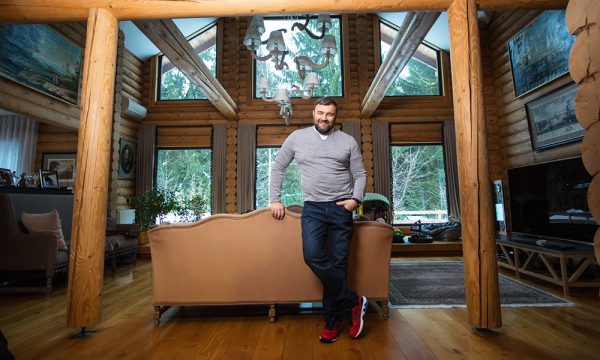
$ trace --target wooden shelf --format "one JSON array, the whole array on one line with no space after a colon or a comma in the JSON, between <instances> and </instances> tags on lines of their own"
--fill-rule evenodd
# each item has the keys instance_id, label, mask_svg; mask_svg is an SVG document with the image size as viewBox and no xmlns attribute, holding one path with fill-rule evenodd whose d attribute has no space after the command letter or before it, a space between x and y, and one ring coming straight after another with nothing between
<instances>
[{"instance_id":1,"label":"wooden shelf","mask_svg":"<svg viewBox=\"0 0 600 360\"><path fill-rule=\"evenodd\" d=\"M462 255L462 242L458 241L454 242L444 242L422 243L398 243L392 244L392 254L399 255L413 255L428 254L426 255L435 254L451 254Z\"/></svg>"}]
</instances>

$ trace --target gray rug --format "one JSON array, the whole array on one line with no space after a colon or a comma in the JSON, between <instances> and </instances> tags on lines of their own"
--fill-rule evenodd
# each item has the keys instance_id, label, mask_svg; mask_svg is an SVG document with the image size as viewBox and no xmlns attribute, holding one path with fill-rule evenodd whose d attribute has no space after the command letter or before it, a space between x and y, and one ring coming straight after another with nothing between
<instances>
[{"instance_id":1,"label":"gray rug","mask_svg":"<svg viewBox=\"0 0 600 360\"><path fill-rule=\"evenodd\" d=\"M390 264L390 305L394 308L437 308L465 306L464 270L462 262L400 262ZM570 306L575 304L555 296L500 274L499 280L501 303L502 307L533 306Z\"/></svg>"}]
</instances>

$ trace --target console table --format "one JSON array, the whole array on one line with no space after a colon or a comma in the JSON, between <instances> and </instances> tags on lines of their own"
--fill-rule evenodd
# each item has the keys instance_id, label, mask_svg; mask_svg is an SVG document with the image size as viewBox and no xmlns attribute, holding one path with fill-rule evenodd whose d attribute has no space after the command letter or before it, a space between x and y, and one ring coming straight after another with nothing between
<instances>
[{"instance_id":1,"label":"console table","mask_svg":"<svg viewBox=\"0 0 600 360\"><path fill-rule=\"evenodd\" d=\"M518 279L522 273L563 287L563 295L569 296L571 287L600 287L600 280L596 275L591 279L580 279L581 275L595 262L595 258L593 246L584 244L562 242L557 240L546 240L546 245L542 246L535 244L539 239L510 236L497 236L497 244L504 257L498 257L498 265L515 271L515 275ZM540 259L545 268L539 269L532 268L532 262L535 258ZM558 264L551 259L558 258Z\"/></svg>"}]
</instances>

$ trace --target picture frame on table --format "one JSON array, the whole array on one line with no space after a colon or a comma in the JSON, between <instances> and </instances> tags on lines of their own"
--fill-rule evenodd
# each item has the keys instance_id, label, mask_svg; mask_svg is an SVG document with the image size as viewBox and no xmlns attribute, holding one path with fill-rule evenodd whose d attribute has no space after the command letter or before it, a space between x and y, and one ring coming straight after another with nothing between
<instances>
[{"instance_id":1,"label":"picture frame on table","mask_svg":"<svg viewBox=\"0 0 600 360\"><path fill-rule=\"evenodd\" d=\"M136 143L130 140L121 137L119 144L119 160L118 179L135 179L135 164L137 155L136 150Z\"/></svg>"},{"instance_id":2,"label":"picture frame on table","mask_svg":"<svg viewBox=\"0 0 600 360\"><path fill-rule=\"evenodd\" d=\"M547 10L540 15L507 42L512 74L515 97L518 98L568 73L568 62L570 50L576 38L567 31L565 23L565 10Z\"/></svg>"},{"instance_id":3,"label":"picture frame on table","mask_svg":"<svg viewBox=\"0 0 600 360\"><path fill-rule=\"evenodd\" d=\"M525 105L532 144L534 151L540 151L553 147L581 140L584 134L584 130L578 122L575 113L574 104L576 95L578 91L578 85L575 83L570 83L551 92L543 95Z\"/></svg>"},{"instance_id":4,"label":"picture frame on table","mask_svg":"<svg viewBox=\"0 0 600 360\"><path fill-rule=\"evenodd\" d=\"M58 174L56 171L46 170L40 170L40 183L42 188L55 189L59 189L60 185L59 181Z\"/></svg>"},{"instance_id":5,"label":"picture frame on table","mask_svg":"<svg viewBox=\"0 0 600 360\"><path fill-rule=\"evenodd\" d=\"M8 169L4 168L0 168L0 187L11 187L14 185L13 180L12 172Z\"/></svg>"},{"instance_id":6,"label":"picture frame on table","mask_svg":"<svg viewBox=\"0 0 600 360\"><path fill-rule=\"evenodd\" d=\"M57 172L61 187L73 189L76 175L76 153L43 153L42 160L42 169L46 170L55 171Z\"/></svg>"},{"instance_id":7,"label":"picture frame on table","mask_svg":"<svg viewBox=\"0 0 600 360\"><path fill-rule=\"evenodd\" d=\"M0 75L25 86L75 106L78 106L79 92L79 84L81 76L83 49L72 41L56 31L52 27L42 24L0 24Z\"/></svg>"}]
</instances>

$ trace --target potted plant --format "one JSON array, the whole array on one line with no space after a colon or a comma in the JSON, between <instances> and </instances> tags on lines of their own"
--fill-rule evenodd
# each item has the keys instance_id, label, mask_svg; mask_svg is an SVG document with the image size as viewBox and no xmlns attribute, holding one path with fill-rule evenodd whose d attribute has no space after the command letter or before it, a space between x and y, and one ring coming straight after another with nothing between
<instances>
[{"instance_id":1,"label":"potted plant","mask_svg":"<svg viewBox=\"0 0 600 360\"><path fill-rule=\"evenodd\" d=\"M141 230L140 241L142 244L147 242L147 231L152 227L156 225L156 217L160 219L171 212L180 212L184 209L179 204L173 192L163 189L159 189L155 190L150 190L139 196L134 197L132 201L135 211L135 217L134 222L140 225Z\"/></svg>"}]
</instances>

